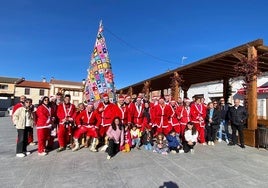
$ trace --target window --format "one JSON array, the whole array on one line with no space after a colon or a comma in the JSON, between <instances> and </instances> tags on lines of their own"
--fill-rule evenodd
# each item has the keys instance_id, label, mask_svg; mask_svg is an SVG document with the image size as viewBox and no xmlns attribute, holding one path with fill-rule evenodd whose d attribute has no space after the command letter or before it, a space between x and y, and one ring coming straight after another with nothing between
<instances>
[{"instance_id":1,"label":"window","mask_svg":"<svg viewBox=\"0 0 268 188\"><path fill-rule=\"evenodd\" d=\"M40 96L44 96L44 92L45 93L44 89L40 89L39 94Z\"/></svg>"},{"instance_id":2,"label":"window","mask_svg":"<svg viewBox=\"0 0 268 188\"><path fill-rule=\"evenodd\" d=\"M30 95L30 88L25 88L25 90L24 94L26 95Z\"/></svg>"},{"instance_id":3,"label":"window","mask_svg":"<svg viewBox=\"0 0 268 188\"><path fill-rule=\"evenodd\" d=\"M79 96L79 92L78 91L74 91L74 96Z\"/></svg>"},{"instance_id":4,"label":"window","mask_svg":"<svg viewBox=\"0 0 268 188\"><path fill-rule=\"evenodd\" d=\"M8 85L0 85L0 89L7 90L8 89Z\"/></svg>"}]
</instances>

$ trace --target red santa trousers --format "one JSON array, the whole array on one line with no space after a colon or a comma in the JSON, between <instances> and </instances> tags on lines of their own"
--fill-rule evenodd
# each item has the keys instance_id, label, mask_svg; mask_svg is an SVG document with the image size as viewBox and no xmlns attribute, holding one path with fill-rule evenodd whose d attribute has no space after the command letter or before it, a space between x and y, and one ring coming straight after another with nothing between
<instances>
[{"instance_id":1,"label":"red santa trousers","mask_svg":"<svg viewBox=\"0 0 268 188\"><path fill-rule=\"evenodd\" d=\"M62 124L59 124L58 131L58 138L59 146L62 147L66 147L66 146L70 141L70 137L72 134L72 129L69 127L66 128L66 126Z\"/></svg>"},{"instance_id":2,"label":"red santa trousers","mask_svg":"<svg viewBox=\"0 0 268 188\"><path fill-rule=\"evenodd\" d=\"M99 133L100 137L104 137L106 135L107 129L108 131L109 126L104 126L100 125L99 129Z\"/></svg>"},{"instance_id":3,"label":"red santa trousers","mask_svg":"<svg viewBox=\"0 0 268 188\"><path fill-rule=\"evenodd\" d=\"M203 124L198 123L194 123L194 125L195 125L199 135L199 141L201 144L205 142L205 128Z\"/></svg>"},{"instance_id":4,"label":"red santa trousers","mask_svg":"<svg viewBox=\"0 0 268 188\"><path fill-rule=\"evenodd\" d=\"M78 128L74 131L74 138L77 139L81 138L82 135L86 133L86 136L89 137L98 138L98 135L96 129L94 127L90 128L83 126L82 126Z\"/></svg>"},{"instance_id":5,"label":"red santa trousers","mask_svg":"<svg viewBox=\"0 0 268 188\"><path fill-rule=\"evenodd\" d=\"M42 128L38 129L37 127L37 131L38 147L38 153L42 153L45 152L46 146L46 141L48 140L48 136L50 132L50 128Z\"/></svg>"}]
</instances>

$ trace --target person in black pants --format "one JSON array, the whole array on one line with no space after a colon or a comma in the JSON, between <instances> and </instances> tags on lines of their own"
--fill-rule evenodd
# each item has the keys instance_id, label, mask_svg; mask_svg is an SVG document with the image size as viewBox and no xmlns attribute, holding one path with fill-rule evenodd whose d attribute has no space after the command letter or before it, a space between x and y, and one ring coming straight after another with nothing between
<instances>
[{"instance_id":1,"label":"person in black pants","mask_svg":"<svg viewBox=\"0 0 268 188\"><path fill-rule=\"evenodd\" d=\"M239 99L235 99L234 104L235 105L231 107L228 113L228 116L231 123L232 133L232 142L231 142L227 145L236 145L237 143L237 139L236 132L238 131L239 136L240 140L240 146L241 148L245 148L244 141L244 136L243 132L244 126L246 123L246 122L248 115L247 111L244 106L242 106L240 105L240 101Z\"/></svg>"},{"instance_id":2,"label":"person in black pants","mask_svg":"<svg viewBox=\"0 0 268 188\"><path fill-rule=\"evenodd\" d=\"M206 115L206 120L205 118L206 123L207 137L208 145L210 145L214 146L214 142L216 139L216 134L219 127L220 119L220 114L218 110L219 109L214 108L214 103L218 103L216 101L208 103L208 107Z\"/></svg>"}]
</instances>

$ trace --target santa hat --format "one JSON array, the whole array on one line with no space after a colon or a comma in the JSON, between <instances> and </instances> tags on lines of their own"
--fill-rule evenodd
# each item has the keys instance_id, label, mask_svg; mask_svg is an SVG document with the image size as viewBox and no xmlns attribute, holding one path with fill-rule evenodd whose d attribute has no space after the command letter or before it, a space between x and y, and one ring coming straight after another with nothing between
<instances>
[{"instance_id":1,"label":"santa hat","mask_svg":"<svg viewBox=\"0 0 268 188\"><path fill-rule=\"evenodd\" d=\"M139 95L136 99L137 100L141 100L142 99Z\"/></svg>"},{"instance_id":2,"label":"santa hat","mask_svg":"<svg viewBox=\"0 0 268 188\"><path fill-rule=\"evenodd\" d=\"M56 97L53 95L51 95L49 99L50 99L50 101L56 100Z\"/></svg>"},{"instance_id":3,"label":"santa hat","mask_svg":"<svg viewBox=\"0 0 268 188\"><path fill-rule=\"evenodd\" d=\"M192 101L188 98L184 98L184 102L190 102Z\"/></svg>"},{"instance_id":4,"label":"santa hat","mask_svg":"<svg viewBox=\"0 0 268 188\"><path fill-rule=\"evenodd\" d=\"M109 97L107 93L104 93L102 97L104 98L108 98Z\"/></svg>"},{"instance_id":5,"label":"santa hat","mask_svg":"<svg viewBox=\"0 0 268 188\"><path fill-rule=\"evenodd\" d=\"M118 99L120 100L124 100L125 99L123 95L119 95Z\"/></svg>"}]
</instances>

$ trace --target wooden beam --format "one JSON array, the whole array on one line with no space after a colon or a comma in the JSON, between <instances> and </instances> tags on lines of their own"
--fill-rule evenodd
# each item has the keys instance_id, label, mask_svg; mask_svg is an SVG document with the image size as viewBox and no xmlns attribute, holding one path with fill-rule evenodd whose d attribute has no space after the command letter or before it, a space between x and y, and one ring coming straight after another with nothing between
<instances>
[{"instance_id":1,"label":"wooden beam","mask_svg":"<svg viewBox=\"0 0 268 188\"><path fill-rule=\"evenodd\" d=\"M235 52L231 54L239 60L242 61L244 57L245 59L246 56L238 52Z\"/></svg>"}]
</instances>

